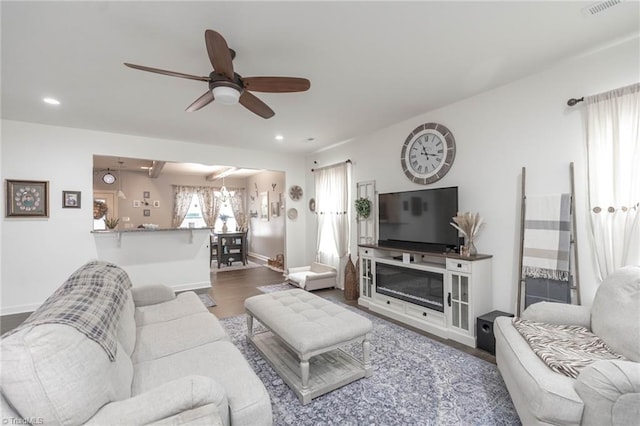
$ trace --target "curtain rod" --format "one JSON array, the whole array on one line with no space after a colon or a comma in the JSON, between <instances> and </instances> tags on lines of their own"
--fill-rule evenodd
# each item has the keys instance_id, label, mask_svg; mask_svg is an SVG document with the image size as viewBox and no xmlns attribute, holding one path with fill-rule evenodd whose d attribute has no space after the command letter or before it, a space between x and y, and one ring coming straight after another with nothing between
<instances>
[{"instance_id":1,"label":"curtain rod","mask_svg":"<svg viewBox=\"0 0 640 426\"><path fill-rule=\"evenodd\" d=\"M577 98L572 98L567 101L567 105L571 107L576 105L577 103L582 102L584 101L584 97L583 97L576 99Z\"/></svg>"},{"instance_id":2,"label":"curtain rod","mask_svg":"<svg viewBox=\"0 0 640 426\"><path fill-rule=\"evenodd\" d=\"M319 168L313 168L312 167L311 172L315 172L316 171L324 168L336 166L337 165L343 163L343 162L337 162L339 163L336 163ZM350 164L353 162L349 159L348 159L344 161L345 164L346 163ZM314 164L317 164L317 161L314 160Z\"/></svg>"}]
</instances>

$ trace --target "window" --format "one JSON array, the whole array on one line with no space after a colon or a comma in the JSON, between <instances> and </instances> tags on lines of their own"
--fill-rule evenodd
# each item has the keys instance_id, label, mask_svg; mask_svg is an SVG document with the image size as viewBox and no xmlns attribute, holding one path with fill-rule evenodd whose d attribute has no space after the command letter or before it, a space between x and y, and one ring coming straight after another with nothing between
<instances>
[{"instance_id":1,"label":"window","mask_svg":"<svg viewBox=\"0 0 640 426\"><path fill-rule=\"evenodd\" d=\"M230 200L225 201L227 202L218 201L220 202L220 208L218 216L215 223L215 232L222 232L223 222L220 218L224 216L228 217L227 222L227 227L229 232L233 232L236 230L237 224L233 211ZM217 200L221 200L221 193L215 190L215 195ZM229 191L229 198L233 197L235 193L234 191Z\"/></svg>"},{"instance_id":2,"label":"window","mask_svg":"<svg viewBox=\"0 0 640 426\"><path fill-rule=\"evenodd\" d=\"M180 227L181 228L195 227L193 228L207 227L206 223L203 217L201 208L199 203L199 199L197 195L193 193L188 211ZM231 232L235 231L237 224L230 201L222 202L220 201L220 208L214 226L214 232L222 232L223 224L221 217L228 216L227 223L228 230ZM216 191L214 193L217 200L220 200L220 192ZM234 191L230 191L230 196L233 196Z\"/></svg>"},{"instance_id":3,"label":"window","mask_svg":"<svg viewBox=\"0 0 640 426\"><path fill-rule=\"evenodd\" d=\"M196 228L206 227L206 224L203 218L201 209L198 201L198 197L194 194L192 196L190 205L187 214L185 218L179 228L187 228L191 227Z\"/></svg>"}]
</instances>

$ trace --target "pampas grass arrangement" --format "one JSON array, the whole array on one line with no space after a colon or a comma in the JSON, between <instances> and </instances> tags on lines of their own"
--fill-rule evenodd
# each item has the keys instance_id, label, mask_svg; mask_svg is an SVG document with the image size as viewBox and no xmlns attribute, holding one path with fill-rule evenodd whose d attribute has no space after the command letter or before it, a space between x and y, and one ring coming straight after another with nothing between
<instances>
[{"instance_id":1,"label":"pampas grass arrangement","mask_svg":"<svg viewBox=\"0 0 640 426\"><path fill-rule=\"evenodd\" d=\"M470 255L474 256L477 252L474 243L473 243L480 229L483 224L483 220L478 213L473 214L469 212L462 213L458 212L456 217L451 218L454 220L450 224L464 235L466 247Z\"/></svg>"}]
</instances>

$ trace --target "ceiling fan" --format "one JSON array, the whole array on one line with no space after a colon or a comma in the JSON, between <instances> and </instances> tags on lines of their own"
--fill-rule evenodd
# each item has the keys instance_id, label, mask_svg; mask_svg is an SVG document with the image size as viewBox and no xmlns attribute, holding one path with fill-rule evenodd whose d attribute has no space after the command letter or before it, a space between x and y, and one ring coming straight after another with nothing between
<instances>
[{"instance_id":1,"label":"ceiling fan","mask_svg":"<svg viewBox=\"0 0 640 426\"><path fill-rule=\"evenodd\" d=\"M224 38L218 32L207 29L205 33L205 41L208 55L214 70L208 76L197 76L127 63L123 63L128 67L140 70L176 77L208 82L209 90L202 95L185 109L189 112L197 111L215 100L224 104L232 104L239 103L254 113L266 119L270 118L275 114L273 110L249 91L274 93L301 92L310 89L310 81L304 78L288 77L242 77L234 71L232 61L235 56L235 52L229 48Z\"/></svg>"}]
</instances>

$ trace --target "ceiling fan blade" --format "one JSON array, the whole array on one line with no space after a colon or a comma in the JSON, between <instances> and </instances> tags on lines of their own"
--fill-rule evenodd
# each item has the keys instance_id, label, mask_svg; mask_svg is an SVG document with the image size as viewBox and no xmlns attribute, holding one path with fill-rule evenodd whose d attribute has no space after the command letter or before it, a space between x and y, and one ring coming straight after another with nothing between
<instances>
[{"instance_id":1,"label":"ceiling fan blade","mask_svg":"<svg viewBox=\"0 0 640 426\"><path fill-rule=\"evenodd\" d=\"M190 105L186 109L187 112L193 112L198 110L202 108L210 103L214 100L214 96L210 90L206 92L201 96L197 99Z\"/></svg>"},{"instance_id":2,"label":"ceiling fan blade","mask_svg":"<svg viewBox=\"0 0 640 426\"><path fill-rule=\"evenodd\" d=\"M232 54L224 38L218 32L211 30L205 30L205 39L208 55L215 72L224 75L230 79L234 79L234 73L232 61Z\"/></svg>"},{"instance_id":3,"label":"ceiling fan blade","mask_svg":"<svg viewBox=\"0 0 640 426\"><path fill-rule=\"evenodd\" d=\"M257 97L246 90L242 94L239 99L239 103L254 113L266 119L273 117L275 114L273 110Z\"/></svg>"},{"instance_id":4,"label":"ceiling fan blade","mask_svg":"<svg viewBox=\"0 0 640 426\"><path fill-rule=\"evenodd\" d=\"M145 66L128 63L124 63L125 66L135 69L171 76L195 80L200 81L209 81L209 78L202 76L203 77L176 72L159 69Z\"/></svg>"},{"instance_id":5,"label":"ceiling fan blade","mask_svg":"<svg viewBox=\"0 0 640 426\"><path fill-rule=\"evenodd\" d=\"M300 92L308 90L310 87L310 81L304 78L286 77L248 77L242 79L245 89L252 91L277 93L292 92Z\"/></svg>"}]
</instances>

